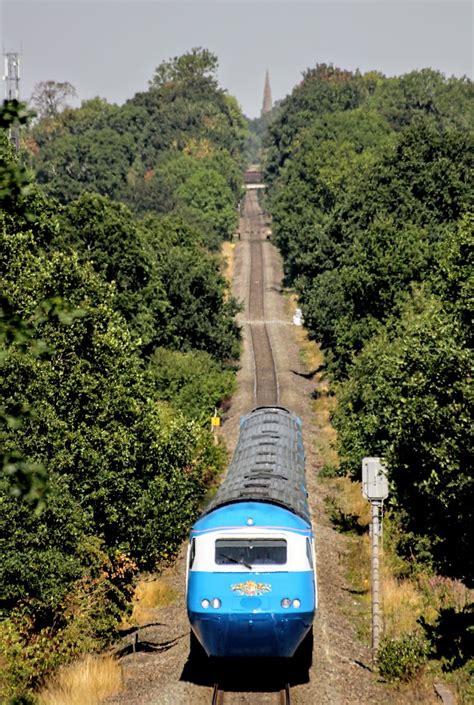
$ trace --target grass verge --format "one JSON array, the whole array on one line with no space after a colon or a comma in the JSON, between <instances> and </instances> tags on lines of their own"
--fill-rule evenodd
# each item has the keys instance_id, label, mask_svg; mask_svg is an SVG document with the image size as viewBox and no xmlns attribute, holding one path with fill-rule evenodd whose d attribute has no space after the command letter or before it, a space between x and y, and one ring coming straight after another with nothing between
<instances>
[{"instance_id":1,"label":"grass verge","mask_svg":"<svg viewBox=\"0 0 474 705\"><path fill-rule=\"evenodd\" d=\"M388 512L384 516L381 555L381 597L383 620L383 637L380 654L380 669L386 679L398 683L402 693L408 686L402 684L407 681L416 688L418 703L433 703L433 681L440 680L449 683L456 694L458 703L465 705L474 701L474 672L472 655L474 591L467 588L461 581L438 575L428 567L403 560L396 550L399 532L395 516ZM326 507L333 526L347 536L346 570L353 597L351 616L356 622L358 636L369 645L371 636L370 546L368 502L362 498L361 485L347 477L333 478L323 476L320 481L324 483L326 495Z\"/></svg>"},{"instance_id":2,"label":"grass verge","mask_svg":"<svg viewBox=\"0 0 474 705\"><path fill-rule=\"evenodd\" d=\"M306 329L302 326L294 326L295 335L298 342L302 364L308 374L314 373L314 381L315 387L313 395L314 429L314 443L316 452L322 468L323 472L333 472L340 466L336 448L336 432L331 423L331 415L335 408L336 398L331 393L328 381L323 372L324 357L319 344L309 338ZM288 290L287 295L287 307L289 320L291 320L298 305L297 295Z\"/></svg>"},{"instance_id":3,"label":"grass verge","mask_svg":"<svg viewBox=\"0 0 474 705\"><path fill-rule=\"evenodd\" d=\"M234 274L235 262L235 243L227 241L223 241L221 248L221 254L224 259L225 263L223 274L230 287L232 283Z\"/></svg>"},{"instance_id":4,"label":"grass verge","mask_svg":"<svg viewBox=\"0 0 474 705\"><path fill-rule=\"evenodd\" d=\"M132 612L131 616L123 626L142 626L152 621L154 610L170 606L177 600L177 592L167 583L166 579L160 577L152 579L147 578L139 581L136 588L132 605Z\"/></svg>"},{"instance_id":5,"label":"grass verge","mask_svg":"<svg viewBox=\"0 0 474 705\"><path fill-rule=\"evenodd\" d=\"M120 691L122 687L122 675L121 668L117 661L110 657L100 657L88 656L83 659L66 667L61 668L38 695L39 705L100 705L104 699Z\"/></svg>"}]
</instances>

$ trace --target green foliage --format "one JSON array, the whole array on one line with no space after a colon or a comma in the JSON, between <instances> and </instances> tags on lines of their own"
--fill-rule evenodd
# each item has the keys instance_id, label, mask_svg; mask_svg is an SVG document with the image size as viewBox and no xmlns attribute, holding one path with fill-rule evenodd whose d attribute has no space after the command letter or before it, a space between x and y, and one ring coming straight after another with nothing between
<instances>
[{"instance_id":1,"label":"green foliage","mask_svg":"<svg viewBox=\"0 0 474 705\"><path fill-rule=\"evenodd\" d=\"M97 541L89 540L81 546L83 565L81 578L74 583L72 589L64 598L62 602L54 606L52 621L40 620L32 614L27 603L12 610L0 623L0 657L2 661L2 675L0 679L0 697L10 702L27 702L32 690L61 665L78 657L85 651L99 651L108 643L111 637L117 636L121 615L131 596L131 578L135 571L135 566L118 553L111 559L102 551Z\"/></svg>"},{"instance_id":2,"label":"green foliage","mask_svg":"<svg viewBox=\"0 0 474 705\"><path fill-rule=\"evenodd\" d=\"M275 120L279 113L279 107L280 103L277 103L271 111L265 113L259 117L252 119L247 118L248 129L245 146L245 157L247 165L254 165L262 163L264 155L264 139L271 123Z\"/></svg>"},{"instance_id":3,"label":"green foliage","mask_svg":"<svg viewBox=\"0 0 474 705\"><path fill-rule=\"evenodd\" d=\"M192 141L185 152L180 153L174 150L164 152L156 168L150 171L146 178L133 181L123 192L123 198L135 212L141 215L154 211L164 214L173 214L186 221L196 230L197 237L206 247L217 251L222 240L230 238L237 228L236 200L241 196L241 173L235 161L226 150L215 150L208 141Z\"/></svg>"},{"instance_id":4,"label":"green foliage","mask_svg":"<svg viewBox=\"0 0 474 705\"><path fill-rule=\"evenodd\" d=\"M66 208L61 229L52 244L57 247L71 247L79 253L81 261L90 262L103 279L115 285L116 291L115 305L129 323L145 351L166 341L166 319L169 308L167 298L154 256L147 246L142 232L137 226L130 211L122 204L115 203L100 195L84 193L81 197Z\"/></svg>"},{"instance_id":5,"label":"green foliage","mask_svg":"<svg viewBox=\"0 0 474 705\"><path fill-rule=\"evenodd\" d=\"M7 293L17 306L29 302L25 314L35 310L38 302L53 294L82 310L82 315L69 325L49 320L37 324L37 334L53 351L48 359L36 359L19 351L13 345L2 361L4 399L7 414L18 398L36 409L36 414L12 436L28 458L45 461L50 472L57 471L62 477L69 476L74 497L92 512L95 526L109 546L119 547L148 566L172 551L182 537L184 529L177 526L164 529L166 516L176 500L183 508L183 528L195 510L200 491L199 476L203 470L197 462L195 472L184 471L200 456L204 440L199 429L181 418L175 418L149 399L135 346L123 320L114 308L114 292L89 268L82 267L75 256L54 252L47 255L29 256L23 250L12 264L5 280ZM146 539L142 533L140 517L144 501L148 511L160 518L162 529ZM176 438L169 447L167 427L172 424ZM162 466L167 453L168 471Z\"/></svg>"},{"instance_id":6,"label":"green foliage","mask_svg":"<svg viewBox=\"0 0 474 705\"><path fill-rule=\"evenodd\" d=\"M441 72L426 68L419 71L413 71L400 77L377 79L367 103L382 113L396 130L402 129L408 125L418 116L429 116L442 127L450 126L470 129L474 121L473 98L473 84L467 77L459 78L451 77L446 79Z\"/></svg>"},{"instance_id":7,"label":"green foliage","mask_svg":"<svg viewBox=\"0 0 474 705\"><path fill-rule=\"evenodd\" d=\"M240 189L243 145L246 138L246 125L237 102L219 87L216 78L217 58L205 49L194 49L188 53L161 64L157 69L148 91L139 94L122 106L111 105L98 98L83 102L78 110L67 109L39 121L32 130L27 143L38 179L45 191L63 203L79 198L84 191L94 191L114 199L122 199L140 215L148 211L168 212L174 208L176 184L170 185L166 172L155 176L171 152L176 157L184 153L191 154L196 145L205 145L206 164L201 166L220 173L225 180L224 191L232 189L231 206L236 204ZM220 236L227 234L227 222L212 226ZM209 178L203 173L203 187ZM210 227L209 217L202 225ZM223 216L216 211L214 215L222 220ZM229 199L226 192L220 199Z\"/></svg>"},{"instance_id":8,"label":"green foliage","mask_svg":"<svg viewBox=\"0 0 474 705\"><path fill-rule=\"evenodd\" d=\"M102 129L91 129L83 134L67 134L58 138L42 147L35 165L39 184L44 184L48 194L65 203L79 197L84 190L96 191L100 194L114 196L118 194L125 184L127 175L135 158L136 148L133 138L129 133L121 134L109 126Z\"/></svg>"},{"instance_id":9,"label":"green foliage","mask_svg":"<svg viewBox=\"0 0 474 705\"><path fill-rule=\"evenodd\" d=\"M15 100L5 100L0 111L0 207L8 211L20 202L31 190L30 179L24 166L14 157L13 150L8 141L7 132L16 125L25 125L33 114L27 110L25 105Z\"/></svg>"},{"instance_id":10,"label":"green foliage","mask_svg":"<svg viewBox=\"0 0 474 705\"><path fill-rule=\"evenodd\" d=\"M201 66L209 94L199 109L211 119L204 129L181 133L173 127L166 136L162 175L170 190L151 208L170 215L148 215L139 223L125 205L110 200L144 180L146 143L157 117L150 108L132 102L118 109L97 98L39 121L25 140L46 192L56 195L63 206L40 191L9 146L5 135L0 135L0 197L6 208L0 212L0 380L2 391L0 402L1 471L0 476L0 658L3 672L0 681L0 700L26 702L33 687L59 666L87 650L100 650L114 637L129 603L136 569L150 569L175 555L195 517L206 489L225 461L222 449L214 447L206 422L210 413L233 389L234 376L220 364L239 353L239 331L233 319L237 307L220 272L221 262L205 248L231 233L235 220L235 202L240 193L239 152L243 137L239 108L212 83ZM198 101L192 66L179 63L187 77L178 91L187 107ZM19 106L7 106L0 115L3 128L22 116ZM173 113L173 89L168 85L158 100ZM179 133L181 147L173 142Z\"/></svg>"},{"instance_id":11,"label":"green foliage","mask_svg":"<svg viewBox=\"0 0 474 705\"><path fill-rule=\"evenodd\" d=\"M369 92L362 77L349 71L342 70L331 65L319 64L313 69L309 69L304 73L302 82L295 87L291 95L282 101L277 119L271 123L264 145L266 149L266 183L273 184L281 168L292 153L299 131L308 125L314 117L327 113L356 108L361 104Z\"/></svg>"},{"instance_id":12,"label":"green foliage","mask_svg":"<svg viewBox=\"0 0 474 705\"><path fill-rule=\"evenodd\" d=\"M472 479L468 464L472 449L470 371L472 364L472 221L473 183L472 81L445 77L428 69L390 80L375 72L362 76L318 65L282 104L279 116L271 125L267 137L266 181L272 186L267 198L273 218L273 237L284 255L287 280L298 292L309 333L321 343L330 372L340 383L335 421L342 459L341 470L359 478L361 458L368 455L384 456L389 470L391 501L402 528L397 550L407 556L415 555L466 581L472 580Z\"/></svg>"},{"instance_id":13,"label":"green foliage","mask_svg":"<svg viewBox=\"0 0 474 705\"><path fill-rule=\"evenodd\" d=\"M217 86L215 75L217 64L216 57L205 50L196 49L168 62L163 62L158 68L147 92L136 94L132 100L132 104L146 109L150 118L143 132L142 159L145 166L153 168L163 152L172 148L180 151L186 149L191 139L208 139L216 148L227 150L233 158L240 162L246 134L244 119L235 101Z\"/></svg>"},{"instance_id":14,"label":"green foliage","mask_svg":"<svg viewBox=\"0 0 474 705\"><path fill-rule=\"evenodd\" d=\"M198 169L190 176L184 182L176 191L178 213L181 205L191 222L195 224L200 230L207 233L207 239L210 245L215 245L215 239L218 243L224 239L230 239L237 227L238 219L232 192L226 183L225 179L217 170L207 169ZM214 231L216 235L214 242L212 235Z\"/></svg>"},{"instance_id":15,"label":"green foliage","mask_svg":"<svg viewBox=\"0 0 474 705\"><path fill-rule=\"evenodd\" d=\"M448 226L457 220L472 199L472 186L468 176L473 146L472 135L447 130L441 135L429 122L417 121L400 136L397 144L387 143L385 123L370 115L356 110L340 116L331 114L325 123L316 122L317 134L331 133L336 137L307 147L313 133L303 134L301 152L297 147L293 160L283 170L279 189L275 194L275 238L285 256L288 276L295 281L301 295L306 321L325 349L330 349L336 372L344 374L351 357L376 330L379 321L384 321L393 309L399 295L407 289L411 282L423 280L435 263L433 244L444 238ZM346 126L343 139L352 138L353 142L337 143L342 125ZM333 166L331 160L345 164L344 168ZM375 156L378 141L380 145L380 155ZM306 208L301 207L301 198L305 198Z\"/></svg>"},{"instance_id":16,"label":"green foliage","mask_svg":"<svg viewBox=\"0 0 474 705\"><path fill-rule=\"evenodd\" d=\"M166 327L168 346L180 351L201 350L206 351L216 359L222 361L239 358L240 331L234 317L239 308L236 300L227 295L227 284L221 273L220 260L202 247L195 239L196 230L182 219L147 217L142 223L149 246L157 259L161 280L167 296L168 306L168 315Z\"/></svg>"},{"instance_id":17,"label":"green foliage","mask_svg":"<svg viewBox=\"0 0 474 705\"><path fill-rule=\"evenodd\" d=\"M169 250L161 268L162 280L167 293L170 309L168 328L172 348L183 351L193 349L206 351L218 360L237 359L239 355L239 328L235 320L235 315L240 307L233 298L224 298L227 286L226 282L221 273L218 259L206 256L198 246L192 249L175 246Z\"/></svg>"},{"instance_id":18,"label":"green foliage","mask_svg":"<svg viewBox=\"0 0 474 705\"><path fill-rule=\"evenodd\" d=\"M34 114L33 112L27 110L26 106L14 99L12 100L4 100L0 113L0 130L7 130L15 124L25 125Z\"/></svg>"},{"instance_id":19,"label":"green foliage","mask_svg":"<svg viewBox=\"0 0 474 705\"><path fill-rule=\"evenodd\" d=\"M207 50L200 48L193 48L190 52L161 63L155 71L154 77L150 83L153 88L160 88L168 84L189 82L194 84L201 82L208 82L212 88L217 88L217 81L216 77L218 66L217 57Z\"/></svg>"},{"instance_id":20,"label":"green foliage","mask_svg":"<svg viewBox=\"0 0 474 705\"><path fill-rule=\"evenodd\" d=\"M210 436L199 425L158 402L159 396L143 371L136 347L124 320L116 310L114 287L105 283L90 267L81 264L76 254L54 251L35 253L33 238L8 233L9 270L4 273L4 292L11 309L32 325L34 339L44 341L49 354L37 356L14 338L6 347L0 361L5 418L12 416L19 403L35 411L18 425L4 428L5 453L17 449L28 462L41 462L48 470L48 492L41 515L34 514L20 498L11 495L7 476L2 482L2 523L0 530L3 560L0 605L15 622L17 611L27 615L29 622L17 639L24 658L15 660L8 634L3 647L14 660L8 686L20 691L60 663L92 645L99 646L114 635L118 619L126 603L131 573L117 593L113 583L91 594L96 578L101 572L84 546L99 541L105 555L113 557L118 551L146 569L174 554L185 536L207 484L222 461L212 447ZM65 301L82 315L69 319L34 316L41 302L50 298ZM37 644L42 629L52 648L45 656ZM70 600L83 594L85 600L71 610L71 622L68 617Z\"/></svg>"},{"instance_id":21,"label":"green foliage","mask_svg":"<svg viewBox=\"0 0 474 705\"><path fill-rule=\"evenodd\" d=\"M27 503L19 501L9 493L6 479L2 480L1 495L1 507L0 542L2 557L0 572L2 590L0 596L0 608L4 614L24 601L33 601L35 618L42 623L47 623L50 611L64 599L72 582L78 580L83 571L77 548L88 527L89 523L80 506L73 498L64 479L51 478L45 507L40 515L33 513ZM16 532L12 536L12 527Z\"/></svg>"},{"instance_id":22,"label":"green foliage","mask_svg":"<svg viewBox=\"0 0 474 705\"><path fill-rule=\"evenodd\" d=\"M383 640L377 654L377 663L379 671L383 678L389 681L408 681L413 678L420 669L426 662L429 652L429 646L427 642L417 634L410 634L397 639L387 639Z\"/></svg>"},{"instance_id":23,"label":"green foliage","mask_svg":"<svg viewBox=\"0 0 474 705\"><path fill-rule=\"evenodd\" d=\"M169 401L186 415L204 424L209 424L209 420L215 409L223 399L229 398L235 388L235 377L232 371L223 371L220 365L204 351L199 352L195 351L184 353L158 348L154 352L150 359L148 368L153 381L154 388L161 399Z\"/></svg>"},{"instance_id":24,"label":"green foliage","mask_svg":"<svg viewBox=\"0 0 474 705\"><path fill-rule=\"evenodd\" d=\"M405 528L413 534L405 537L405 551L409 553L421 548L420 537L424 537L424 547L447 569L466 578L472 574L470 521L472 484L469 462L472 433L470 421L472 414L472 397L469 384L470 354L465 345L462 328L435 297L418 292L403 308L400 317L391 321L390 326L368 343L351 368L349 380L340 387L339 403L335 418L344 460L341 467L357 478L360 472L360 459L365 455L385 456L390 471L393 499L403 514Z\"/></svg>"}]
</instances>

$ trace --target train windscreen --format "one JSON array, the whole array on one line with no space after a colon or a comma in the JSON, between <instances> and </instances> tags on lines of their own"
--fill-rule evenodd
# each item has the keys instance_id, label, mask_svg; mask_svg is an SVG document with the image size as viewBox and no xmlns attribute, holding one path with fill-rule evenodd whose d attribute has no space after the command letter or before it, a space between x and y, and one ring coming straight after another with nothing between
<instances>
[{"instance_id":1,"label":"train windscreen","mask_svg":"<svg viewBox=\"0 0 474 705\"><path fill-rule=\"evenodd\" d=\"M239 564L250 567L254 565L284 565L287 561L287 542L283 539L217 539L215 543L215 562L219 565Z\"/></svg>"}]
</instances>

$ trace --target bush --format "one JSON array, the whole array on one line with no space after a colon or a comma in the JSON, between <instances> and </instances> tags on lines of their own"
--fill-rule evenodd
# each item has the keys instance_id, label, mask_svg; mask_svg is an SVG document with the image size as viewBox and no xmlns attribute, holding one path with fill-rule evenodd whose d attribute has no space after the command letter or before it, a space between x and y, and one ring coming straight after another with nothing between
<instances>
[{"instance_id":1,"label":"bush","mask_svg":"<svg viewBox=\"0 0 474 705\"><path fill-rule=\"evenodd\" d=\"M387 639L383 640L377 654L377 661L380 674L388 681L409 681L420 669L426 661L429 653L429 646L428 642L417 634L408 634L399 638Z\"/></svg>"},{"instance_id":2,"label":"bush","mask_svg":"<svg viewBox=\"0 0 474 705\"><path fill-rule=\"evenodd\" d=\"M232 370L225 370L207 353L203 351L192 351L184 353L174 351L163 348L157 348L151 357L148 367L151 381L160 399L169 402L173 407L191 418L208 425L215 407L219 406L221 400L230 397L235 388L235 376Z\"/></svg>"}]
</instances>

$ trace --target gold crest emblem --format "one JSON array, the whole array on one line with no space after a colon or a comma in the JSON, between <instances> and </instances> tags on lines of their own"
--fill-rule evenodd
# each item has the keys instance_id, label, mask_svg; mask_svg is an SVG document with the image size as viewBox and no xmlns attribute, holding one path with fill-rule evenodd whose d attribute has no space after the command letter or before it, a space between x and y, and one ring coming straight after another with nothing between
<instances>
[{"instance_id":1,"label":"gold crest emblem","mask_svg":"<svg viewBox=\"0 0 474 705\"><path fill-rule=\"evenodd\" d=\"M266 593L271 591L273 587L269 584L263 583L258 583L254 581L249 580L249 581L231 585L231 590L242 596L258 596Z\"/></svg>"}]
</instances>

